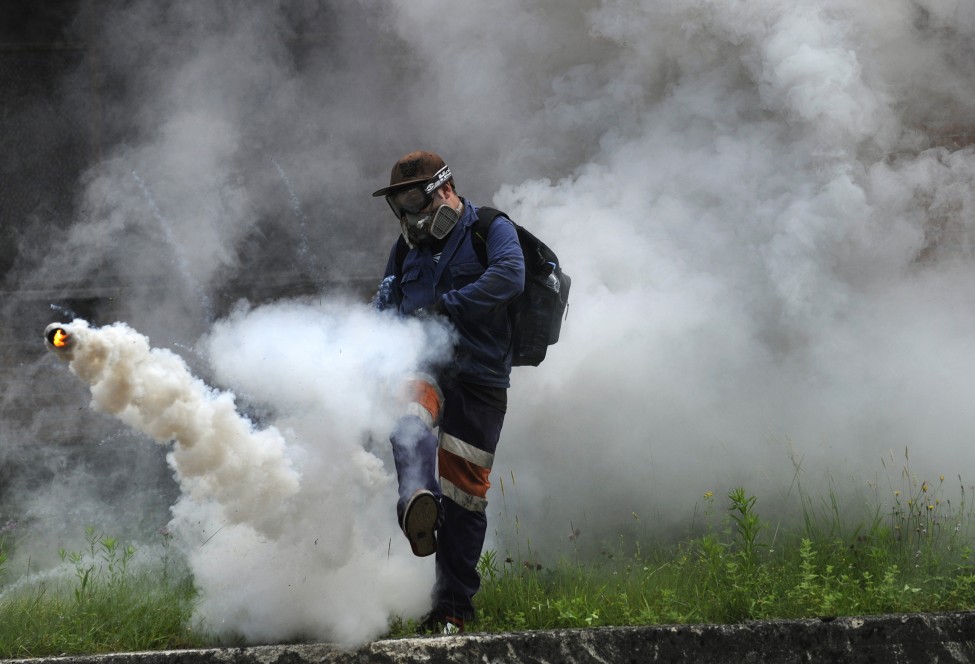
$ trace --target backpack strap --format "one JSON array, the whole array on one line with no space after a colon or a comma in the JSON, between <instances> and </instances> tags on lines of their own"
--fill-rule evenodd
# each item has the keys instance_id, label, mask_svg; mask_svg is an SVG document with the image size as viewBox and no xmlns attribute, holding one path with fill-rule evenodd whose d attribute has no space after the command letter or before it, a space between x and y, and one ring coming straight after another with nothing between
<instances>
[{"instance_id":1,"label":"backpack strap","mask_svg":"<svg viewBox=\"0 0 975 664\"><path fill-rule=\"evenodd\" d=\"M476 220L472 227L472 244L479 261L483 267L487 267L488 262L486 252L486 247L488 231L490 226L497 217L506 214L497 209L489 207L480 207L476 213Z\"/></svg>"}]
</instances>

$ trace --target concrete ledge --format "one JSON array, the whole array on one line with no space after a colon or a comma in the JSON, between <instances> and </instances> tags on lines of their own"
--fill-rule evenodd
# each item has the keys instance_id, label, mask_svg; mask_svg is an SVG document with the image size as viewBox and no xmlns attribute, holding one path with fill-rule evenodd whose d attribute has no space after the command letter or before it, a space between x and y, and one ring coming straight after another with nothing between
<instances>
[{"instance_id":1,"label":"concrete ledge","mask_svg":"<svg viewBox=\"0 0 975 664\"><path fill-rule=\"evenodd\" d=\"M975 662L975 613L958 613L894 615L850 618L755 622L732 625L688 625L604 628L416 638L377 641L349 651L325 644L290 645L151 652L22 660L6 660L6 664L48 662L62 664L377 664L481 662L504 663L705 662L711 664L831 662L902 664Z\"/></svg>"}]
</instances>

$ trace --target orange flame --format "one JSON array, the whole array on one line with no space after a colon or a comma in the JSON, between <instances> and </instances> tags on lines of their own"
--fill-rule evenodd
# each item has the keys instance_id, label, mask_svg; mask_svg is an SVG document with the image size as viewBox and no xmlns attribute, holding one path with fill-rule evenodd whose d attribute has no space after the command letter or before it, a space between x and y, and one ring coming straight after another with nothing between
<instances>
[{"instance_id":1,"label":"orange flame","mask_svg":"<svg viewBox=\"0 0 975 664\"><path fill-rule=\"evenodd\" d=\"M58 348L62 348L66 346L71 336L61 329L56 329L53 334L52 339L52 344Z\"/></svg>"}]
</instances>

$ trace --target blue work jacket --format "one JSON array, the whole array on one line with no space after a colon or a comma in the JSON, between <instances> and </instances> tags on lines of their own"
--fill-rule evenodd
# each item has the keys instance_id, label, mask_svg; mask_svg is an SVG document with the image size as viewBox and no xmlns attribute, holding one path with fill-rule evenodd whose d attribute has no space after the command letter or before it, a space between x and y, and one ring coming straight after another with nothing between
<instances>
[{"instance_id":1,"label":"blue work jacket","mask_svg":"<svg viewBox=\"0 0 975 664\"><path fill-rule=\"evenodd\" d=\"M410 248L403 261L402 274L397 273L397 248L393 247L386 267L384 283L389 301L379 303L381 308L395 306L401 315L411 315L419 309L429 309L439 300L447 316L458 332L458 343L452 369L460 380L493 387L509 388L512 356L512 330L507 305L523 291L525 276L524 259L514 225L501 215L490 225L486 240L487 267L481 264L472 242L472 227L476 220L475 207L464 199L464 212L449 235L438 262L428 248Z\"/></svg>"}]
</instances>

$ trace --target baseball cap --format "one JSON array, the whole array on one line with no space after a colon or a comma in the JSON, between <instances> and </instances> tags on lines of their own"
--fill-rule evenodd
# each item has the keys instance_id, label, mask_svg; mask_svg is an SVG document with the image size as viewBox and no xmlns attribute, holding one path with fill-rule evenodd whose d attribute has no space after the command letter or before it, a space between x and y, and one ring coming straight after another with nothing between
<instances>
[{"instance_id":1,"label":"baseball cap","mask_svg":"<svg viewBox=\"0 0 975 664\"><path fill-rule=\"evenodd\" d=\"M450 172L442 158L437 154L426 151L413 151L400 158L394 165L391 172L389 185L373 193L373 197L384 196L396 191L418 185L437 177L445 181L450 178Z\"/></svg>"}]
</instances>

